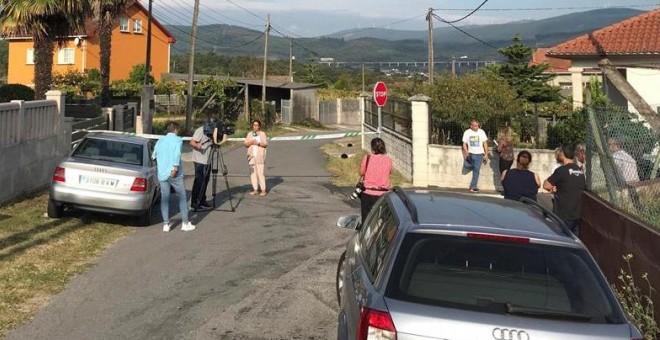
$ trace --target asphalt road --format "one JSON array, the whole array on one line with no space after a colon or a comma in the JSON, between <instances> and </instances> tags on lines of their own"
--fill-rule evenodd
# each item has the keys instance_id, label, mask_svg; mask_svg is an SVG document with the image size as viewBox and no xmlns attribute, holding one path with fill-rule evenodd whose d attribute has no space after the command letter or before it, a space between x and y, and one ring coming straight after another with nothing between
<instances>
[{"instance_id":1,"label":"asphalt road","mask_svg":"<svg viewBox=\"0 0 660 340\"><path fill-rule=\"evenodd\" d=\"M335 228L337 216L359 210L346 201L346 189L339 190L330 184L330 174L325 171L323 156L319 148L323 142L310 141L306 142L275 142L269 149L266 172L270 194L265 197L251 197L245 149L239 148L225 150L225 158L230 172L229 179L237 211L229 212L224 179L220 176L218 184L218 208L214 212L192 215L198 230L181 233L179 223L171 233L163 233L160 224L145 228L137 228L136 232L111 247L87 273L75 279L26 325L8 334L7 339L330 339L336 336L337 305L335 296L334 279L337 260L352 232ZM186 183L189 190L193 179L188 177ZM176 198L172 196L171 209L175 207ZM192 173L187 163L188 174Z\"/></svg>"}]
</instances>

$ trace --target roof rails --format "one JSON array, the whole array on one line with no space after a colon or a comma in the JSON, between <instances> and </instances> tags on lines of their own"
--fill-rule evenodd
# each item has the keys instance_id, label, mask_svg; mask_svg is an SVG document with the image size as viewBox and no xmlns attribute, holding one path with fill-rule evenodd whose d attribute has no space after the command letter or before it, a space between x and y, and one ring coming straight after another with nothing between
<instances>
[{"instance_id":1,"label":"roof rails","mask_svg":"<svg viewBox=\"0 0 660 340\"><path fill-rule=\"evenodd\" d=\"M397 186L398 187L394 187L393 191L403 202L409 212L414 223L417 224L419 223L417 209L413 202L407 194L402 188Z\"/></svg>"},{"instance_id":2,"label":"roof rails","mask_svg":"<svg viewBox=\"0 0 660 340\"><path fill-rule=\"evenodd\" d=\"M549 218L557 223L560 227L563 234L569 237L573 237L573 234L563 220L551 211L543 206L538 202L527 197L521 197L520 201L525 204L536 208L542 212L544 218Z\"/></svg>"}]
</instances>

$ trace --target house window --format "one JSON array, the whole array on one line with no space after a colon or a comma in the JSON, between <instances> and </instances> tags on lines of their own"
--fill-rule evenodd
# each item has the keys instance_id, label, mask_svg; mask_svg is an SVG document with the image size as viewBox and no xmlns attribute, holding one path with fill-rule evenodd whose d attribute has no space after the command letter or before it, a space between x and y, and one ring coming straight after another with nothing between
<instances>
[{"instance_id":1,"label":"house window","mask_svg":"<svg viewBox=\"0 0 660 340\"><path fill-rule=\"evenodd\" d=\"M136 19L134 19L133 22L133 32L136 33L142 33L142 20Z\"/></svg>"},{"instance_id":2,"label":"house window","mask_svg":"<svg viewBox=\"0 0 660 340\"><path fill-rule=\"evenodd\" d=\"M129 19L124 17L123 17L119 19L119 27L121 32L129 32Z\"/></svg>"},{"instance_id":3,"label":"house window","mask_svg":"<svg viewBox=\"0 0 660 340\"><path fill-rule=\"evenodd\" d=\"M63 48L58 51L58 64L74 64L74 54L75 50L72 48Z\"/></svg>"},{"instance_id":4,"label":"house window","mask_svg":"<svg viewBox=\"0 0 660 340\"><path fill-rule=\"evenodd\" d=\"M26 64L31 65L35 64L34 63L34 49L30 48L31 49L27 49L26 62Z\"/></svg>"}]
</instances>

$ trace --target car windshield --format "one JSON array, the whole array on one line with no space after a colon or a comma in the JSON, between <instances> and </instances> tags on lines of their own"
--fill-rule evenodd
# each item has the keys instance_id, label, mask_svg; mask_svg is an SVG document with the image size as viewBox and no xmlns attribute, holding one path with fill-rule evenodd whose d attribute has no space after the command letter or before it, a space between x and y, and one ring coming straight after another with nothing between
<instances>
[{"instance_id":1,"label":"car windshield","mask_svg":"<svg viewBox=\"0 0 660 340\"><path fill-rule=\"evenodd\" d=\"M625 323L624 319L607 284L602 278L591 258L585 250L534 244L509 243L469 238L416 234L408 234L405 239L397 257L387 289L386 297L411 302L492 313L512 314L531 317L554 319L568 319L579 322L604 323Z\"/></svg>"},{"instance_id":2,"label":"car windshield","mask_svg":"<svg viewBox=\"0 0 660 340\"><path fill-rule=\"evenodd\" d=\"M141 166L143 165L143 146L144 145L120 141L116 141L97 138L87 138L82 141L80 146L75 151L72 156L78 158L104 161Z\"/></svg>"}]
</instances>

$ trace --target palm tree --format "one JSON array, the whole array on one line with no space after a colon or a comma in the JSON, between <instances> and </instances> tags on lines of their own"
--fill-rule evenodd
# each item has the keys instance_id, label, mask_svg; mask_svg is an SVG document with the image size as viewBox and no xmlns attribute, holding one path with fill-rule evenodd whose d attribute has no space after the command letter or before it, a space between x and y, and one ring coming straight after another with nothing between
<instances>
[{"instance_id":1,"label":"palm tree","mask_svg":"<svg viewBox=\"0 0 660 340\"><path fill-rule=\"evenodd\" d=\"M125 10L128 6L135 2L135 0L92 0L93 6L94 16L98 23L98 33L100 49L100 64L101 86L101 106L106 107L110 105L111 98L110 87L110 72L111 46L112 30L116 20Z\"/></svg>"},{"instance_id":2,"label":"palm tree","mask_svg":"<svg viewBox=\"0 0 660 340\"><path fill-rule=\"evenodd\" d=\"M4 35L17 36L32 36L34 45L34 53L35 73L34 77L35 91L35 99L45 99L45 93L49 90L52 83L52 74L54 50L54 44L64 37L79 33L84 27L84 19L89 12L90 8L88 0L0 0L0 29Z\"/></svg>"}]
</instances>

